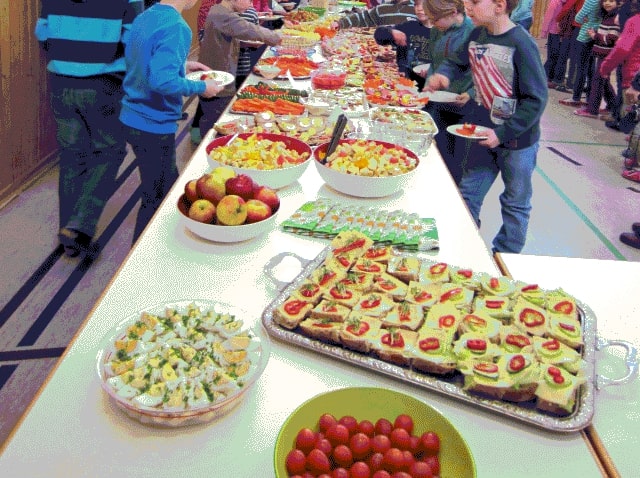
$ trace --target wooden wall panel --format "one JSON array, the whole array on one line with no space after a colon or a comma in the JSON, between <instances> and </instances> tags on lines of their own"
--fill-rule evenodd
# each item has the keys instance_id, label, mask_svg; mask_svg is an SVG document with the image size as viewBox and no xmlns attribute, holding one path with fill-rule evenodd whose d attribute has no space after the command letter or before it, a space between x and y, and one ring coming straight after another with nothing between
<instances>
[{"instance_id":1,"label":"wooden wall panel","mask_svg":"<svg viewBox=\"0 0 640 478\"><path fill-rule=\"evenodd\" d=\"M537 38L540 34L541 26L549 1L550 0L535 0L533 6L532 10L533 16L533 23L530 31L533 36Z\"/></svg>"}]
</instances>

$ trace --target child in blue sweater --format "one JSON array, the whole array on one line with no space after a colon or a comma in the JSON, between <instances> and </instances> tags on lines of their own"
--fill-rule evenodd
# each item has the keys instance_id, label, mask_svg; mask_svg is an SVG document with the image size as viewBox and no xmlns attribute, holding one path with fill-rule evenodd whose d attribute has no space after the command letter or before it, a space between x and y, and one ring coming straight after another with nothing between
<instances>
[{"instance_id":1,"label":"child in blue sweater","mask_svg":"<svg viewBox=\"0 0 640 478\"><path fill-rule=\"evenodd\" d=\"M520 26L513 23L509 17L518 0L465 0L466 12L476 26L462 48L446 59L434 74L428 79L427 90L447 89L457 69L471 68L477 106L471 117L465 120L488 128L486 139L475 142L464 170L459 189L476 223L480 226L480 210L484 199L499 173L506 187L500 196L503 223L493 242L493 252L520 252L524 247L531 208L532 186L532 175L535 167L540 135L540 120L548 98L546 77L537 46L530 34Z\"/></svg>"},{"instance_id":2,"label":"child in blue sweater","mask_svg":"<svg viewBox=\"0 0 640 478\"><path fill-rule=\"evenodd\" d=\"M192 38L191 29L181 15L182 11L195 5L198 0L162 0L136 18L132 26L130 42L125 50L127 72L123 83L125 94L119 119L127 128L127 139L135 154L141 180L141 203L134 231L134 243L157 209L178 176L176 161L175 135L178 121L182 115L183 97L198 94L209 99L223 89L215 80L195 81L186 79L186 73L211 69L198 62L186 61Z\"/></svg>"}]
</instances>

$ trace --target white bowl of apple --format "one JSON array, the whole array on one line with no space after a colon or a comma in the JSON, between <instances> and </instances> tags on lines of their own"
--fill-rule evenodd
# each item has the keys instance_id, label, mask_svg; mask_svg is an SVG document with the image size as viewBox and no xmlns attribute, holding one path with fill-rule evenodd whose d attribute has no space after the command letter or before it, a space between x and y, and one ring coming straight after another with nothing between
<instances>
[{"instance_id":1,"label":"white bowl of apple","mask_svg":"<svg viewBox=\"0 0 640 478\"><path fill-rule=\"evenodd\" d=\"M273 229L280 203L276 189L255 183L249 176L235 173L230 167L217 167L210 172L189 181L185 185L185 191L178 200L178 209L185 227L196 235L210 241L227 243L245 241L261 235Z\"/></svg>"}]
</instances>

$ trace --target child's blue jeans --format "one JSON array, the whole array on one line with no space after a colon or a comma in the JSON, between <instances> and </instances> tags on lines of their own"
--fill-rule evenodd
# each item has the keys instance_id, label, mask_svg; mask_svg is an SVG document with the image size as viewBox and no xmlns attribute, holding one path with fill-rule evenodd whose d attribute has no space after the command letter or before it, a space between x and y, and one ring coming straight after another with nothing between
<instances>
[{"instance_id":1,"label":"child's blue jeans","mask_svg":"<svg viewBox=\"0 0 640 478\"><path fill-rule=\"evenodd\" d=\"M499 173L504 183L505 188L500 197L501 209L503 224L493 240L493 251L498 252L506 252L519 253L525 244L531 207L532 187L532 175L535 168L539 145L536 141L534 145L518 150L513 150L500 147L495 149L487 150L487 154L472 154L469 159L459 187L462 196L474 220L480 226L480 211L485 197Z\"/></svg>"}]
</instances>

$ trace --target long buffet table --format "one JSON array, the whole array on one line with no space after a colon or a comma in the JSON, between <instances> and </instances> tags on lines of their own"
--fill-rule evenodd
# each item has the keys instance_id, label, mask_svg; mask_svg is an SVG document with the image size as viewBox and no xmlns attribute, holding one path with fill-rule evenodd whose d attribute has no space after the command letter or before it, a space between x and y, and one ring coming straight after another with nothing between
<instances>
[{"instance_id":1,"label":"long buffet table","mask_svg":"<svg viewBox=\"0 0 640 478\"><path fill-rule=\"evenodd\" d=\"M329 241L288 234L278 227L263 236L242 243L230 244L207 242L190 233L182 224L175 206L186 182L208 170L205 147L215 134L212 130L204 139L155 216L111 282L4 447L0 460L0 476L109 476L115 473L139 477L211 476L222 477L272 477L274 445L282 423L304 401L320 393L350 386L372 386L402 391L431 405L451 421L467 442L474 457L479 477L527 477L606 476L607 470L585 432L561 433L540 429L415 386L409 383L274 340L266 370L236 409L211 423L176 429L156 428L140 424L124 415L103 393L96 371L96 357L104 337L119 321L151 305L183 299L210 299L240 306L249 313L244 322L258 327L263 310L278 295L279 287L264 274L264 266L274 257L286 251L311 260L325 248ZM381 199L360 199L340 194L325 185L312 164L297 182L279 191L281 206L277 219L278 225L305 202L322 197L332 198L346 204L363 204L388 210L401 209L436 219L441 248L432 254L435 259L489 273L501 273L469 215L437 151L434 145L421 156L421 163L409 186L401 193ZM599 397L595 424L606 433L622 426L632 434L632 426L623 422L622 411L607 406L634 398L624 394L637 393L637 382L633 391L619 388L624 397ZM278 279L287 282L298 273L295 263L280 269ZM624 460L613 437L605 442L615 460ZM528 266L514 275L528 276ZM549 277L558 278L555 270L547 271ZM637 433L627 443L637 442Z\"/></svg>"}]
</instances>

